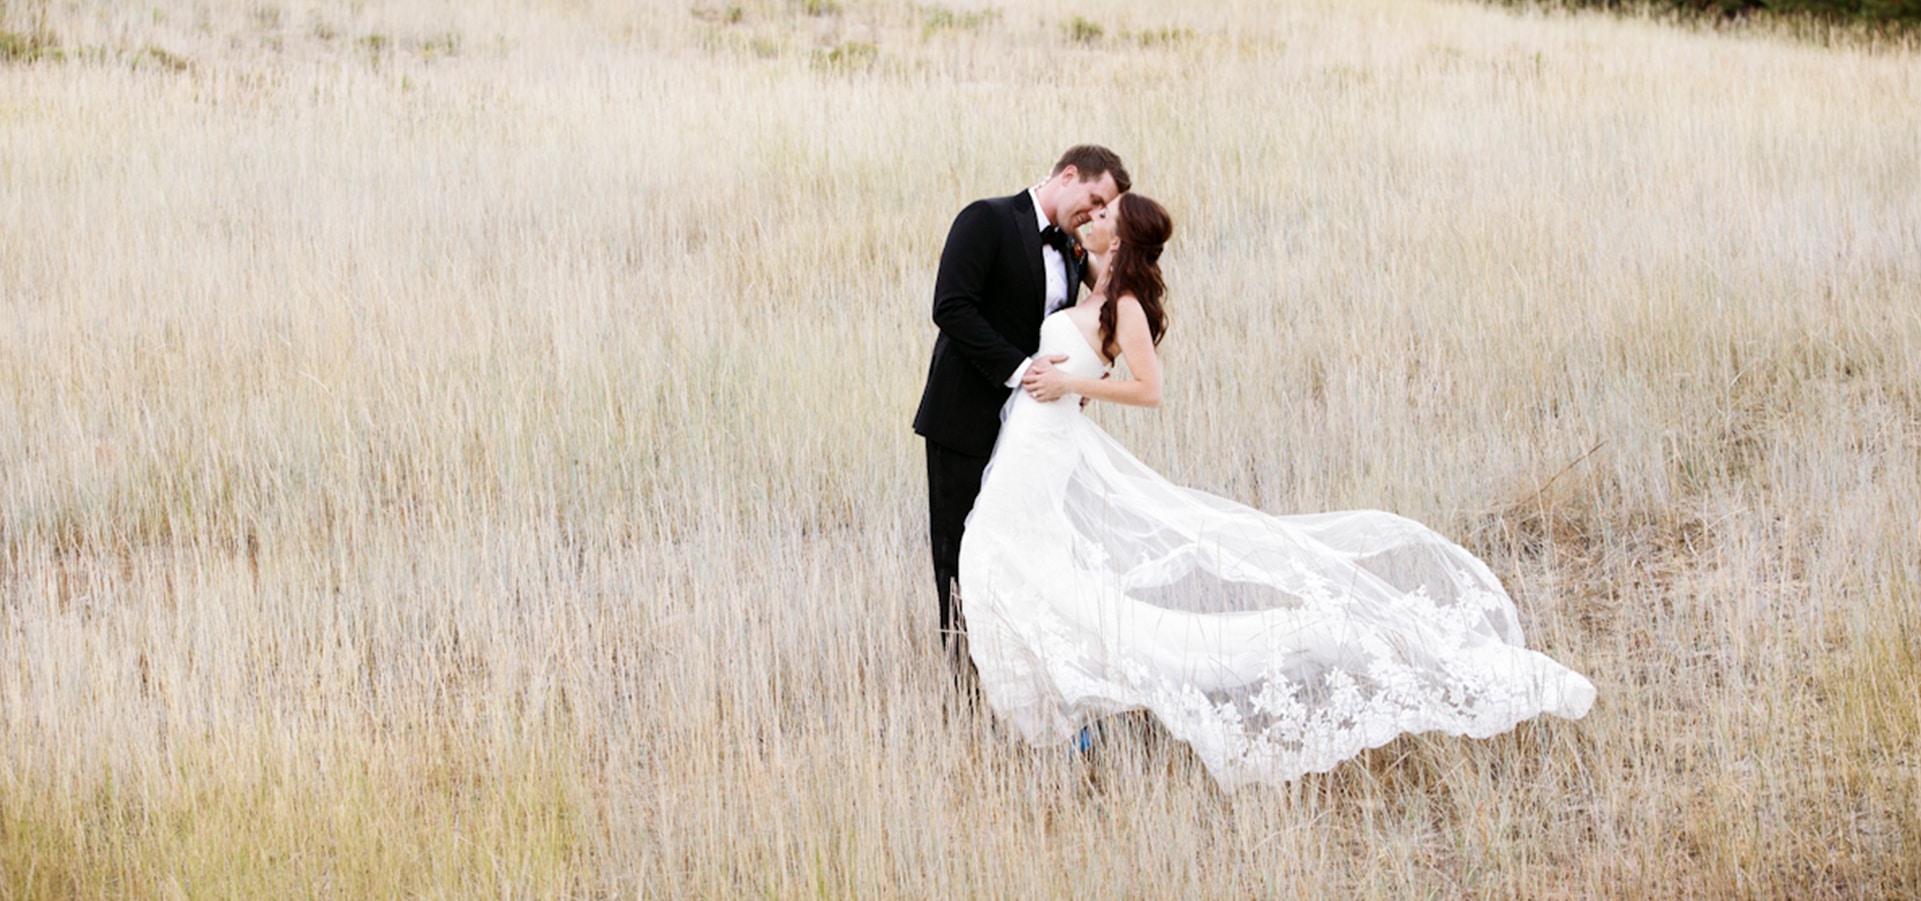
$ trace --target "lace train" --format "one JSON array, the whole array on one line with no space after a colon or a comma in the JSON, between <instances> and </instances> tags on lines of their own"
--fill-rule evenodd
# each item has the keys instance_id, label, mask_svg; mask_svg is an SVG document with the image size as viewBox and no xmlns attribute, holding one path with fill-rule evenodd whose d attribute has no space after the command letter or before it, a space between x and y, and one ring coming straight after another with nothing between
<instances>
[{"instance_id":1,"label":"lace train","mask_svg":"<svg viewBox=\"0 0 1921 901\"><path fill-rule=\"evenodd\" d=\"M1076 397L1042 405L1016 392L961 549L961 589L970 645L988 705L1033 743L1065 742L1093 719L1132 709L1149 709L1174 736L1189 744L1222 786L1283 781L1326 769L1406 732L1434 731L1486 738L1542 712L1578 719L1596 696L1589 680L1525 646L1512 602L1482 561L1418 522L1376 510L1277 517L1165 481L1080 414ZM1043 325L1042 353L1068 353L1067 367L1097 374L1102 366L1069 318L1056 314Z\"/></svg>"}]
</instances>

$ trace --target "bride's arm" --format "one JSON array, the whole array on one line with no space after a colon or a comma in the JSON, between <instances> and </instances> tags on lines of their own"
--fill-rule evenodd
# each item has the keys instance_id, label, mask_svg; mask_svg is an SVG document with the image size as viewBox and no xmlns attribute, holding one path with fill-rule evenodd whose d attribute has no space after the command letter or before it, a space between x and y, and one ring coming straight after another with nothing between
<instances>
[{"instance_id":1,"label":"bride's arm","mask_svg":"<svg viewBox=\"0 0 1921 901\"><path fill-rule=\"evenodd\" d=\"M1162 385L1160 365L1144 312L1135 298L1129 294L1116 300L1116 338L1132 376L1131 380L1101 379L1066 376L1065 390L1095 400L1145 407L1158 407L1162 394Z\"/></svg>"}]
</instances>

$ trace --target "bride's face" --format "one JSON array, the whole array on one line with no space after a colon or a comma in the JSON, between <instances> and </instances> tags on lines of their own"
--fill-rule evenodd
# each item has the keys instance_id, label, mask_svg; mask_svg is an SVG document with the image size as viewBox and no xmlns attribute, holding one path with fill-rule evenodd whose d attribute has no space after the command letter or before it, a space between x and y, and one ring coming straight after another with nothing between
<instances>
[{"instance_id":1,"label":"bride's face","mask_svg":"<svg viewBox=\"0 0 1921 901\"><path fill-rule=\"evenodd\" d=\"M1090 254L1105 254L1111 249L1115 240L1115 232L1119 217L1119 204L1117 200L1097 209L1090 220L1083 237L1083 243Z\"/></svg>"}]
</instances>

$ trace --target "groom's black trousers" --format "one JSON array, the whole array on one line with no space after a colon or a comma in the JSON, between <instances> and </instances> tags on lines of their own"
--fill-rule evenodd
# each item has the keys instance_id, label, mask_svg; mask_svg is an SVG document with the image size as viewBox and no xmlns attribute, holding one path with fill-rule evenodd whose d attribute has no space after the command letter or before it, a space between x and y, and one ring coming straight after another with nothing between
<instances>
[{"instance_id":1,"label":"groom's black trousers","mask_svg":"<svg viewBox=\"0 0 1921 901\"><path fill-rule=\"evenodd\" d=\"M939 620L943 645L958 671L972 671L966 656L964 623L954 591L958 576L958 557L966 520L974 505L989 458L955 451L929 440L927 445L930 545L940 607Z\"/></svg>"}]
</instances>

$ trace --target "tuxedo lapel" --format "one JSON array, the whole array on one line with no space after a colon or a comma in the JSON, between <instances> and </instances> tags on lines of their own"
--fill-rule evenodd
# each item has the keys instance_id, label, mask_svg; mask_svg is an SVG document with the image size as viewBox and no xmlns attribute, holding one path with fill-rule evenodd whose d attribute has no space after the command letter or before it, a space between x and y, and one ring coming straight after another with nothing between
<instances>
[{"instance_id":1,"label":"tuxedo lapel","mask_svg":"<svg viewBox=\"0 0 1921 901\"><path fill-rule=\"evenodd\" d=\"M1046 280L1039 232L1031 196L1027 191L1016 194L1012 206L1015 229L1021 240L1032 287L1031 308L1046 313L1042 308L1046 299Z\"/></svg>"}]
</instances>

